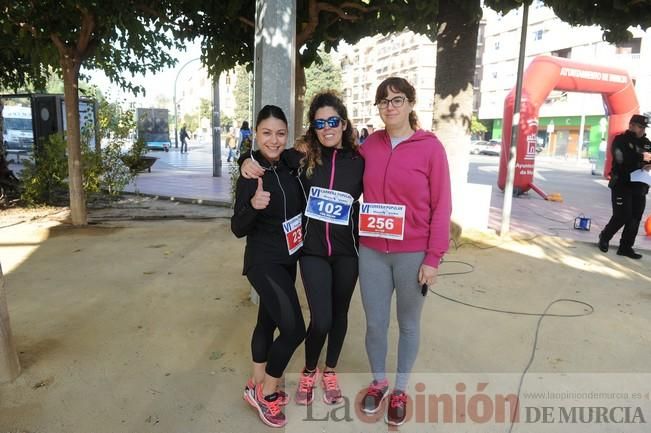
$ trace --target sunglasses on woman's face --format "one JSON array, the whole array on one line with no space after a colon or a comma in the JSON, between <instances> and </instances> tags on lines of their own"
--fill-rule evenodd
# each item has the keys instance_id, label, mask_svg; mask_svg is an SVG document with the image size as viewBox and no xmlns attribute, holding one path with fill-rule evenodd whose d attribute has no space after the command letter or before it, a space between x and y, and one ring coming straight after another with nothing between
<instances>
[{"instance_id":1,"label":"sunglasses on woman's face","mask_svg":"<svg viewBox=\"0 0 651 433\"><path fill-rule=\"evenodd\" d=\"M332 116L327 119L316 119L312 121L312 125L316 130L320 130L325 128L326 124L331 128L335 128L339 126L342 119L341 118L336 116Z\"/></svg>"}]
</instances>

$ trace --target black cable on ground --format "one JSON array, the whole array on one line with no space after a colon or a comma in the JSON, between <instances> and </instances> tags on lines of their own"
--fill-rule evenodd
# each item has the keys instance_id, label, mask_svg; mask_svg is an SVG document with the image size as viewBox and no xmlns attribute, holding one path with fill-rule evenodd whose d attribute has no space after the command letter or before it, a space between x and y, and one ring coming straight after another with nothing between
<instances>
[{"instance_id":1,"label":"black cable on ground","mask_svg":"<svg viewBox=\"0 0 651 433\"><path fill-rule=\"evenodd\" d=\"M451 302L460 304L471 308L505 314L528 316L538 316L539 318L536 327L530 358L520 377L516 397L516 406L511 419L508 433L512 432L514 425L514 416L518 413L520 401L521 390L524 379L534 361L537 344L542 321L546 317L573 318L587 316L594 312L594 308L591 304L578 300L562 298L554 300L548 304L542 313L524 312L513 311L487 307L468 303L463 301L446 296L430 288L429 291L438 296ZM551 314L547 312L555 303L568 302L582 305L588 308L583 314ZM468 271L457 273L446 273L438 274L441 276L463 274L473 272L474 266L464 262L454 261L444 261L440 264L447 263L459 263L472 267Z\"/></svg>"},{"instance_id":2,"label":"black cable on ground","mask_svg":"<svg viewBox=\"0 0 651 433\"><path fill-rule=\"evenodd\" d=\"M25 223L26 221L23 220L15 223L4 225L5 226L0 226L0 229L2 229L14 226Z\"/></svg>"}]
</instances>

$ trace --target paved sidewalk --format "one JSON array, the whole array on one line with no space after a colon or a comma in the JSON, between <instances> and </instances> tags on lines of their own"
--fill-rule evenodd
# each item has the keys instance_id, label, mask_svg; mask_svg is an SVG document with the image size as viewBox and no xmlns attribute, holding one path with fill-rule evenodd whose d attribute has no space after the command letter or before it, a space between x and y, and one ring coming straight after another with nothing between
<instances>
[{"instance_id":1,"label":"paved sidewalk","mask_svg":"<svg viewBox=\"0 0 651 433\"><path fill-rule=\"evenodd\" d=\"M535 183L547 193L559 192L563 197L563 202L545 201L533 191L514 200L512 206L511 231L515 234L538 235L549 235L592 243L610 217L610 192L604 179L590 174L589 162L545 157L539 157L536 162ZM148 154L159 158L152 168L152 172L140 174L135 183L127 187L130 192L137 191L144 194L197 203L228 206L231 202L230 170L233 164L226 161L226 153L222 151L222 177L212 177L212 150L209 144L195 144L190 146L188 153L181 154L178 149L173 148L168 152L152 152ZM492 192L489 228L497 232L500 228L504 194L496 186L498 158L474 158L470 162L480 164L480 170L491 173L489 180L480 181L492 185ZM644 222L651 214L651 204L645 213L636 244L636 248L651 252L651 238L644 234ZM575 218L581 215L591 218L592 226L590 232L573 229ZM619 234L612 241L613 255L619 239ZM557 173L563 174L562 180L558 179Z\"/></svg>"},{"instance_id":2,"label":"paved sidewalk","mask_svg":"<svg viewBox=\"0 0 651 433\"><path fill-rule=\"evenodd\" d=\"M179 149L173 148L168 152L152 151L147 154L159 158L151 169L151 173L141 173L132 184L127 187L127 191L168 198L175 200L214 205L230 206L231 201L231 191L230 170L233 164L226 161L225 153L222 151L222 176L213 178L212 157L212 149L209 144L198 145L190 143L188 153L180 153Z\"/></svg>"}]
</instances>

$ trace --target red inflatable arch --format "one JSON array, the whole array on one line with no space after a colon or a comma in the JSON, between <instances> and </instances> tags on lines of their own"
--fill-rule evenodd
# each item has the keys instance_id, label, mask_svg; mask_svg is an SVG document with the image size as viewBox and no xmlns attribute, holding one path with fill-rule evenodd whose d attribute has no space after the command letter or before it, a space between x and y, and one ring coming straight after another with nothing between
<instances>
[{"instance_id":1,"label":"red inflatable arch","mask_svg":"<svg viewBox=\"0 0 651 433\"><path fill-rule=\"evenodd\" d=\"M522 91L514 184L514 194L520 194L532 188L546 199L545 194L533 184L533 176L536 151L539 109L552 90L560 90L591 93L601 93L606 107L609 121L608 138L604 175L610 172L611 162L610 147L614 136L627 129L631 114L639 113L639 105L632 81L625 70L610 67L580 63L557 57L539 56L533 60L524 73ZM513 118L513 110L516 88L510 91L505 100L502 135L502 147L498 180L498 187L504 191L509 152L511 144L511 130Z\"/></svg>"}]
</instances>

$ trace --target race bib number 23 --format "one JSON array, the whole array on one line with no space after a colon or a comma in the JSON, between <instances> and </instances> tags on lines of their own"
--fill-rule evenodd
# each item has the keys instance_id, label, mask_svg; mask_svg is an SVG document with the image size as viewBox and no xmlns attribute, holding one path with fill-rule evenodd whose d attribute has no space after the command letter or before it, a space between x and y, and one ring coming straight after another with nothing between
<instances>
[{"instance_id":1,"label":"race bib number 23","mask_svg":"<svg viewBox=\"0 0 651 433\"><path fill-rule=\"evenodd\" d=\"M302 227L302 216L299 212L299 214L283 223L283 230L285 234L288 250L289 254L292 255L297 251L303 246Z\"/></svg>"}]
</instances>

